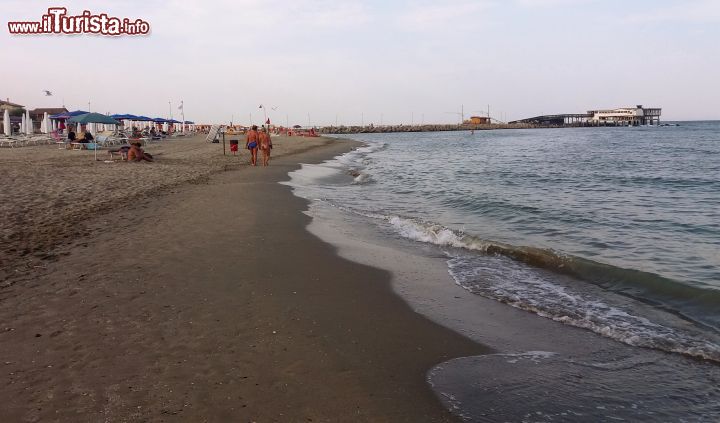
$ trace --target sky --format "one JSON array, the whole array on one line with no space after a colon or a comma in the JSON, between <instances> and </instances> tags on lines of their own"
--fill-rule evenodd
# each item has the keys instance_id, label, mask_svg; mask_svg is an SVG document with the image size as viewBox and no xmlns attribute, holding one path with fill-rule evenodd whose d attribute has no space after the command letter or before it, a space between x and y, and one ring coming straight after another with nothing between
<instances>
[{"instance_id":1,"label":"sky","mask_svg":"<svg viewBox=\"0 0 720 423\"><path fill-rule=\"evenodd\" d=\"M487 115L506 121L552 113L581 113L593 109L640 105L663 108L663 120L720 119L720 0L448 0L444 1L274 0L187 0L67 1L0 0L0 97L32 108L62 106L105 113L126 113L156 117L180 117L179 105L183 101L186 119L206 123L259 123L267 112L273 123L289 125L455 123L461 115ZM71 16L87 10L122 18L140 18L150 23L151 33L145 36L51 35L10 35L6 22L39 20L49 7L66 7Z\"/></svg>"}]
</instances>

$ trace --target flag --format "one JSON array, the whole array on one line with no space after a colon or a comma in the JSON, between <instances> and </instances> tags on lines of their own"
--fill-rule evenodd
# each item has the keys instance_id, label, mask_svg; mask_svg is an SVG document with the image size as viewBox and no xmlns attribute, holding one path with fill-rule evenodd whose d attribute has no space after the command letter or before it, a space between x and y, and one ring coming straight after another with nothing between
<instances>
[{"instance_id":1,"label":"flag","mask_svg":"<svg viewBox=\"0 0 720 423\"><path fill-rule=\"evenodd\" d=\"M182 110L183 108L183 102L181 102L178 108L178 110Z\"/></svg>"},{"instance_id":2,"label":"flag","mask_svg":"<svg viewBox=\"0 0 720 423\"><path fill-rule=\"evenodd\" d=\"M270 125L270 119L268 118L266 122L267 125Z\"/></svg>"}]
</instances>

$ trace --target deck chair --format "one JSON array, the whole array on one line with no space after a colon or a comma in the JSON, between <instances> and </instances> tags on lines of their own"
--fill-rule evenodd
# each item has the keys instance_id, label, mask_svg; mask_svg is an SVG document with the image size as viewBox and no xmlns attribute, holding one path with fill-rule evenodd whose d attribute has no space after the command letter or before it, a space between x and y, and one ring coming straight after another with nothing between
<instances>
[{"instance_id":1,"label":"deck chair","mask_svg":"<svg viewBox=\"0 0 720 423\"><path fill-rule=\"evenodd\" d=\"M10 138L0 138L0 146L6 145L12 148L14 148L17 143L17 140Z\"/></svg>"},{"instance_id":2,"label":"deck chair","mask_svg":"<svg viewBox=\"0 0 720 423\"><path fill-rule=\"evenodd\" d=\"M70 141L60 136L57 131L52 131L51 136L55 144L58 145L58 149L66 149Z\"/></svg>"}]
</instances>

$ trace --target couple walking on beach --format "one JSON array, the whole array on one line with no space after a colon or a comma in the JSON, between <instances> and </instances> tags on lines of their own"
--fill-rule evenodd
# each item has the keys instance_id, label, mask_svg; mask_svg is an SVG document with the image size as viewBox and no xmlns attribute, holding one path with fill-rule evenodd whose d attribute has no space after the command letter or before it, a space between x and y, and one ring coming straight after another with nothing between
<instances>
[{"instance_id":1,"label":"couple walking on beach","mask_svg":"<svg viewBox=\"0 0 720 423\"><path fill-rule=\"evenodd\" d=\"M269 166L270 155L272 147L272 143L270 135L264 125L259 133L257 125L253 125L251 129L248 131L246 139L246 147L251 153L251 165L256 166L257 162L257 155L258 149L262 152L263 158L263 166Z\"/></svg>"}]
</instances>

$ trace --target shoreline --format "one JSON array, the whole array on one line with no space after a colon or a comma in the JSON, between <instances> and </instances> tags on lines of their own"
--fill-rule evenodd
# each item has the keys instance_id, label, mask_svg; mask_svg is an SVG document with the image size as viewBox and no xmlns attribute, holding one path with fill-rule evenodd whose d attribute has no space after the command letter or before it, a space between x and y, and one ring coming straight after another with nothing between
<instances>
[{"instance_id":1,"label":"shoreline","mask_svg":"<svg viewBox=\"0 0 720 423\"><path fill-rule=\"evenodd\" d=\"M303 213L309 203L293 195L289 187L277 184L302 162L319 162L351 149L348 141L334 141L328 145L274 159L269 168L249 168L211 175L206 184L189 184L173 187L170 193L94 218L81 239L60 249L61 254L42 269L33 269L17 284L2 289L3 357L10 380L0 391L8 416L18 420L113 420L144 421L229 420L328 421L455 421L424 381L430 368L451 358L486 353L488 349L417 314L391 290L389 273L340 258L334 248L305 230L311 219Z\"/></svg>"},{"instance_id":2,"label":"shoreline","mask_svg":"<svg viewBox=\"0 0 720 423\"><path fill-rule=\"evenodd\" d=\"M409 209L406 218L423 220L422 207L416 212L406 196L395 201L387 198L387 193L397 193L391 184L381 182L393 180L385 165L397 163L398 155L415 149L401 144L392 149L393 143L385 138L388 148L366 148L364 154L352 154L324 165L312 167L291 175L300 196L314 200L309 214L314 217L309 230L337 248L340 256L392 272L394 290L406 300L413 309L440 324L494 349L493 353L451 360L435 367L428 375L429 383L447 406L471 421L519 421L537 413L539 421L574 421L571 415L583 419L605 420L613 418L671 420L684 417L715 416L718 411L700 402L691 408L686 405L693 398L714 398L711 388L720 368L717 364L628 342L624 343L586 328L569 324L561 314L558 318L523 308L484 293L453 273L452 258L464 256L474 260L474 269L493 269L493 255L474 252L441 242L430 235L440 233L434 226L424 238L386 219ZM651 322L683 328L685 324L675 317L629 299L562 275L540 273L565 294L597 299L619 315L647 317ZM365 185L344 174L349 169L372 183ZM492 284L492 278L477 277L477 285ZM518 278L516 286L533 283L532 274L525 280ZM647 396L646 385L651 387L652 399ZM409 173L397 172L399 179ZM673 398L657 401L652 398ZM416 169L424 171L421 163Z\"/></svg>"}]
</instances>

